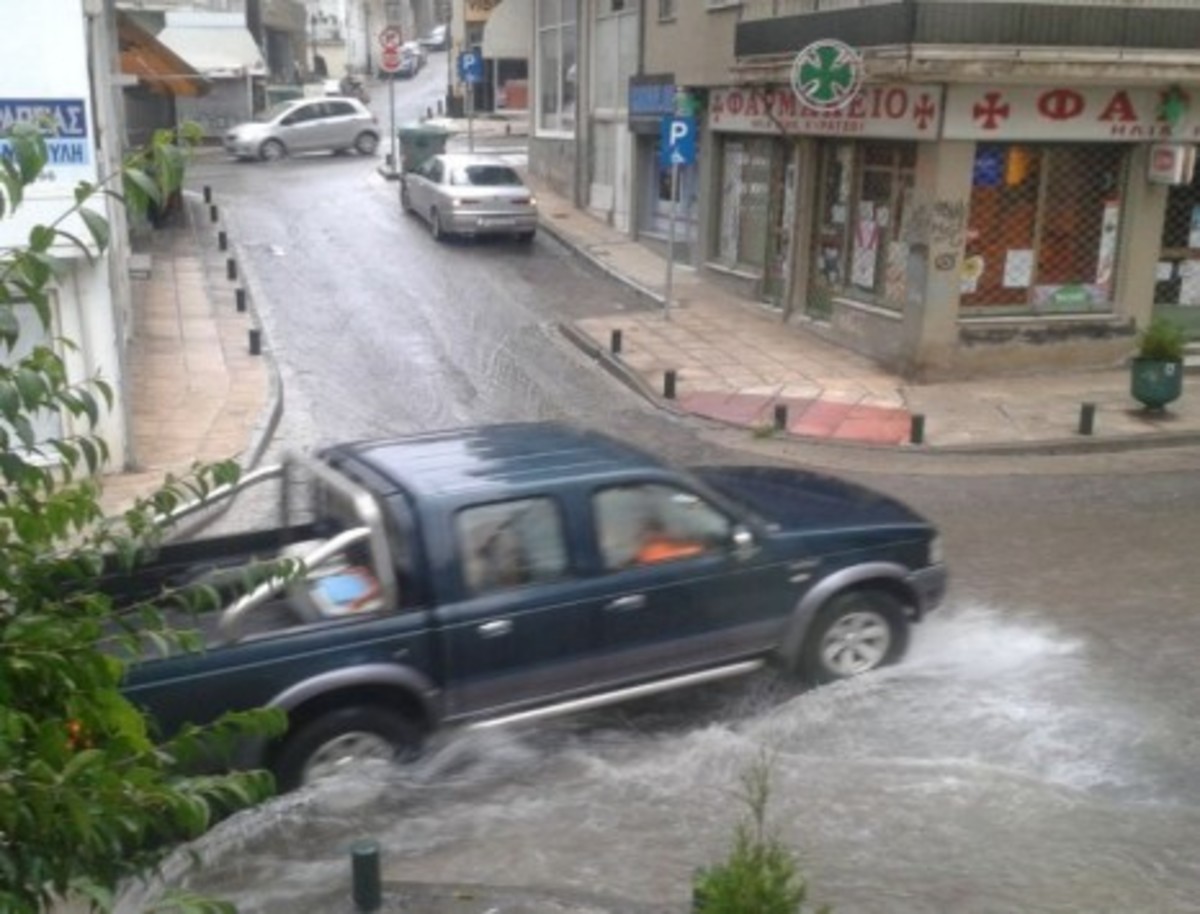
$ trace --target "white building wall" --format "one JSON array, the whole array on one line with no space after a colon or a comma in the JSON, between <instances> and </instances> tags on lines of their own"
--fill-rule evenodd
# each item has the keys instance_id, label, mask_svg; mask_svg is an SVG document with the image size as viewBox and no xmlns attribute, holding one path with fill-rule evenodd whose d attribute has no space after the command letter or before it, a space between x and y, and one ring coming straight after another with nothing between
<instances>
[{"instance_id":1,"label":"white building wall","mask_svg":"<svg viewBox=\"0 0 1200 914\"><path fill-rule=\"evenodd\" d=\"M53 221L72 205L74 188L79 181L97 182L107 155L97 149L98 132L89 73L88 23L83 0L40 0L35 4L10 4L0 36L0 133L14 120L28 117L40 104L64 117L70 132L51 139L51 160L40 181L28 190L25 204L15 217L0 220L0 247L10 248L25 243L31 225ZM91 261L73 245L64 245L55 252L70 264L66 275L59 281L55 297L55 333L64 335L79 347L78 353L65 353L72 381L80 382L98 373L112 386L117 398L114 408L104 414L98 431L110 449L110 467L122 468L126 463L127 443L122 371L120 319L113 293L114 258L107 253ZM90 238L78 217L64 227L83 240ZM93 205L112 222L111 203L102 197ZM104 15L104 2L89 0L89 11L96 16ZM62 432L81 431L67 425Z\"/></svg>"}]
</instances>

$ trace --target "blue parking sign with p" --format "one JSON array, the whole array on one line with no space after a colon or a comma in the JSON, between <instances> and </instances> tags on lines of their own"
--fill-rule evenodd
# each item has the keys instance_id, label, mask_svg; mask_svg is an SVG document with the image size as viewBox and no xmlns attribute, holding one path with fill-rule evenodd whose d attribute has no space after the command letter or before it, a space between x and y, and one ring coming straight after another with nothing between
<instances>
[{"instance_id":1,"label":"blue parking sign with p","mask_svg":"<svg viewBox=\"0 0 1200 914\"><path fill-rule=\"evenodd\" d=\"M693 117L664 117L661 124L660 143L660 165L665 168L677 165L684 166L694 164L696 157L697 120Z\"/></svg>"},{"instance_id":2,"label":"blue parking sign with p","mask_svg":"<svg viewBox=\"0 0 1200 914\"><path fill-rule=\"evenodd\" d=\"M460 80L465 83L481 83L483 79L483 55L476 51L470 50L459 53L458 64Z\"/></svg>"}]
</instances>

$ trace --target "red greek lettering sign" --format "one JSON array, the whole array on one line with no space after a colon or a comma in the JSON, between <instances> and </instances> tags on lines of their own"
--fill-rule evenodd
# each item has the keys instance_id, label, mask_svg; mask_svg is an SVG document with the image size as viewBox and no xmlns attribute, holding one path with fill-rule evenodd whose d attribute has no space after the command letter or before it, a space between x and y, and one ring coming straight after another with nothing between
<instances>
[{"instance_id":1,"label":"red greek lettering sign","mask_svg":"<svg viewBox=\"0 0 1200 914\"><path fill-rule=\"evenodd\" d=\"M941 120L941 92L939 87L912 85L870 85L862 88L857 96L842 109L830 110L812 109L801 102L789 87L736 87L713 90L710 96L709 119L712 130L730 132L811 135L836 135L907 139L935 139Z\"/></svg>"}]
</instances>

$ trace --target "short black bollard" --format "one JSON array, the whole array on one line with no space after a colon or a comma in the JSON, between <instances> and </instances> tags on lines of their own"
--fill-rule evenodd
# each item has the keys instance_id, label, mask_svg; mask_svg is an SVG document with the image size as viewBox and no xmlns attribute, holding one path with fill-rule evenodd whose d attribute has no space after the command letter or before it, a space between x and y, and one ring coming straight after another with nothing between
<instances>
[{"instance_id":1,"label":"short black bollard","mask_svg":"<svg viewBox=\"0 0 1200 914\"><path fill-rule=\"evenodd\" d=\"M381 907L381 887L379 845L376 841L364 840L355 843L351 848L352 862L353 902L359 912L375 912Z\"/></svg>"},{"instance_id":2,"label":"short black bollard","mask_svg":"<svg viewBox=\"0 0 1200 914\"><path fill-rule=\"evenodd\" d=\"M212 200L212 187L206 184L203 188L203 199L205 204L211 204Z\"/></svg>"},{"instance_id":3,"label":"short black bollard","mask_svg":"<svg viewBox=\"0 0 1200 914\"><path fill-rule=\"evenodd\" d=\"M237 280L237 266L235 258L227 258L227 278L230 280Z\"/></svg>"},{"instance_id":4,"label":"short black bollard","mask_svg":"<svg viewBox=\"0 0 1200 914\"><path fill-rule=\"evenodd\" d=\"M235 290L236 311L241 312L246 311L246 291L244 287L240 287Z\"/></svg>"},{"instance_id":5,"label":"short black bollard","mask_svg":"<svg viewBox=\"0 0 1200 914\"><path fill-rule=\"evenodd\" d=\"M925 440L925 416L921 414L914 414L911 416L910 439L911 444L923 444Z\"/></svg>"},{"instance_id":6,"label":"short black bollard","mask_svg":"<svg viewBox=\"0 0 1200 914\"><path fill-rule=\"evenodd\" d=\"M788 423L788 408L786 404L778 403L774 407L774 427L776 431L782 431L786 430Z\"/></svg>"},{"instance_id":7,"label":"short black bollard","mask_svg":"<svg viewBox=\"0 0 1200 914\"><path fill-rule=\"evenodd\" d=\"M227 234L224 230L220 230L217 235L218 247L221 252L227 250L228 242Z\"/></svg>"},{"instance_id":8,"label":"short black bollard","mask_svg":"<svg viewBox=\"0 0 1200 914\"><path fill-rule=\"evenodd\" d=\"M610 348L613 355L620 354L622 347L622 330L618 329L611 330L611 337Z\"/></svg>"},{"instance_id":9,"label":"short black bollard","mask_svg":"<svg viewBox=\"0 0 1200 914\"><path fill-rule=\"evenodd\" d=\"M217 205L213 204L210 207L210 222L216 223L219 218L219 214Z\"/></svg>"},{"instance_id":10,"label":"short black bollard","mask_svg":"<svg viewBox=\"0 0 1200 914\"><path fill-rule=\"evenodd\" d=\"M1091 436L1094 431L1096 407L1094 403L1085 403L1081 404L1078 430L1080 435Z\"/></svg>"},{"instance_id":11,"label":"short black bollard","mask_svg":"<svg viewBox=\"0 0 1200 914\"><path fill-rule=\"evenodd\" d=\"M257 328L251 328L248 333L249 337L249 353L252 355L260 355L262 350L261 339L261 330Z\"/></svg>"},{"instance_id":12,"label":"short black bollard","mask_svg":"<svg viewBox=\"0 0 1200 914\"><path fill-rule=\"evenodd\" d=\"M664 379L664 397L669 400L675 399L676 393L676 387L677 373L673 368L665 372Z\"/></svg>"},{"instance_id":13,"label":"short black bollard","mask_svg":"<svg viewBox=\"0 0 1200 914\"><path fill-rule=\"evenodd\" d=\"M437 104L437 112L440 117L443 113L444 109L444 103L442 99L438 99Z\"/></svg>"}]
</instances>

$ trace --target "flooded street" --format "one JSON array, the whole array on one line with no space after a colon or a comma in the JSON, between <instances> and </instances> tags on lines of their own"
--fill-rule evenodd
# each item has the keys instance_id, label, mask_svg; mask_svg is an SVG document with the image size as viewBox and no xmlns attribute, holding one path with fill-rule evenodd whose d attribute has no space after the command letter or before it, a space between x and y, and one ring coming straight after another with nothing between
<instances>
[{"instance_id":1,"label":"flooded street","mask_svg":"<svg viewBox=\"0 0 1200 914\"><path fill-rule=\"evenodd\" d=\"M386 880L573 889L686 911L691 872L723 855L742 810L734 796L740 774L765 750L773 761L771 816L782 837L798 852L814 900L844 912L939 912L1196 911L1200 866L1191 842L1200 830L1200 784L1179 778L1197 747L1194 721L1153 716L1122 698L1121 684L1095 672L1083 645L1050 628L1013 624L986 606L957 606L920 627L908 662L881 674L801 694L771 676L542 728L457 733L411 770L384 769L288 798L224 824L201 847L206 864L191 886L231 899L247 914L317 914L332 896L349 898L348 846L364 836L381 842ZM1190 741L1169 748L1160 738L1164 731L1192 733Z\"/></svg>"}]
</instances>

